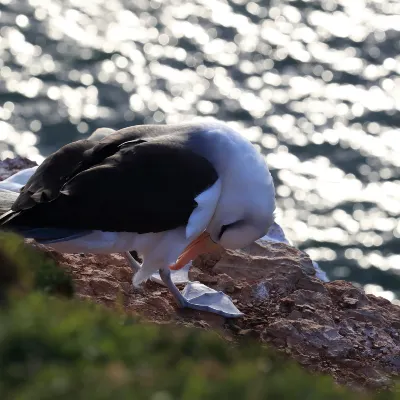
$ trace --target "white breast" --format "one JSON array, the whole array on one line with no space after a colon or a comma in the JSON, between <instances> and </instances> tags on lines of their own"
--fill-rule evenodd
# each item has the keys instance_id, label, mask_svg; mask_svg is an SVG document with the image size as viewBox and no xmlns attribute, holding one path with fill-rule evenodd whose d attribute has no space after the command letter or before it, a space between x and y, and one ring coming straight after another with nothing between
<instances>
[{"instance_id":1,"label":"white breast","mask_svg":"<svg viewBox=\"0 0 400 400\"><path fill-rule=\"evenodd\" d=\"M198 205L192 213L189 219L186 229L186 238L190 241L194 239L206 229L213 216L219 200L221 192L221 181L219 178L212 186L203 192L194 199Z\"/></svg>"}]
</instances>

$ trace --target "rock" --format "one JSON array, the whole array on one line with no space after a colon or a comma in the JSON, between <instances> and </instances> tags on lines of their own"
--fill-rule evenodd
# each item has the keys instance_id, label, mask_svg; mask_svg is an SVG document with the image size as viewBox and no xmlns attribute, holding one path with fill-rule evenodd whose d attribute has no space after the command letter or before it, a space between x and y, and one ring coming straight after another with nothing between
<instances>
[{"instance_id":1,"label":"rock","mask_svg":"<svg viewBox=\"0 0 400 400\"><path fill-rule=\"evenodd\" d=\"M139 290L131 288L132 272L121 255L72 255L47 252L73 275L78 296L85 299L91 299L108 307L113 307L122 292L127 312L143 316L147 320L159 323L176 321L187 326L214 330L231 341L232 337L253 339L285 350L286 354L312 370L331 374L338 382L357 387L382 388L387 386L389 378L400 374L400 364L396 355L400 353L400 338L398 334L400 318L400 308L390 303L381 302L378 298L366 296L364 292L347 282L340 281L324 283L309 275L296 263L299 259L291 248L285 256L284 246L272 246L273 253L254 256L248 253L230 251L213 260L204 256L196 261L196 276L205 280L219 289L225 287L239 309L244 313L244 317L227 324L223 317L194 310L180 310L175 304L169 292L152 282L148 282ZM199 325L199 321L206 321L206 325ZM233 260L232 271L228 266Z\"/></svg>"},{"instance_id":2,"label":"rock","mask_svg":"<svg viewBox=\"0 0 400 400\"><path fill-rule=\"evenodd\" d=\"M356 307L359 300L355 298L345 297L343 299L343 303L349 307Z\"/></svg>"},{"instance_id":3,"label":"rock","mask_svg":"<svg viewBox=\"0 0 400 400\"><path fill-rule=\"evenodd\" d=\"M197 277L198 280L207 285L214 285L218 283L218 279L216 276L212 276L202 273L200 273Z\"/></svg>"},{"instance_id":4,"label":"rock","mask_svg":"<svg viewBox=\"0 0 400 400\"><path fill-rule=\"evenodd\" d=\"M358 306L363 306L369 304L369 300L365 293L352 285L351 283L343 281L336 281L325 284L325 286L330 293L330 295L336 302L340 302L346 299L357 299Z\"/></svg>"},{"instance_id":5,"label":"rock","mask_svg":"<svg viewBox=\"0 0 400 400\"><path fill-rule=\"evenodd\" d=\"M180 310L175 304L170 293L155 283L147 282L139 289L131 288L132 272L122 255L60 254L27 241L49 255L71 274L74 280L77 297L99 303L111 308L122 303L127 313L136 314L155 323L175 322L182 325L217 331L223 337L230 341L251 338L279 349L308 369L332 375L338 383L349 385L354 388L387 388L391 378L400 375L400 308L386 300L372 295L368 295L348 282L340 281L325 283L317 279L310 259L306 254L284 243L271 243L260 240L244 249L224 252L212 256L204 255L194 260L189 277L228 293L235 304L244 314L242 318L230 321L216 315L193 310ZM0 172L7 176L4 164L14 168L19 165L19 161L8 161L0 166Z\"/></svg>"},{"instance_id":6,"label":"rock","mask_svg":"<svg viewBox=\"0 0 400 400\"><path fill-rule=\"evenodd\" d=\"M234 279L245 277L248 279L254 279L267 278L271 276L270 272L276 270L276 266L285 267L283 272L289 273L291 267L295 266L295 274L298 274L299 270L311 275L315 275L315 270L309 257L304 253L294 248L283 243L258 241L243 249L233 251L229 250L222 254L219 260L215 260L216 262L213 266L213 271L219 274L224 273L230 276ZM209 266L212 263L208 262ZM299 279L302 276L298 275Z\"/></svg>"},{"instance_id":7,"label":"rock","mask_svg":"<svg viewBox=\"0 0 400 400\"><path fill-rule=\"evenodd\" d=\"M385 356L384 361L385 361L391 364L395 368L400 368L400 355L390 355L386 357Z\"/></svg>"},{"instance_id":8,"label":"rock","mask_svg":"<svg viewBox=\"0 0 400 400\"><path fill-rule=\"evenodd\" d=\"M240 253L246 254L253 258L258 256L263 257L273 254L275 259L281 256L283 251L285 257L291 259L295 259L297 264L306 274L311 275L315 275L315 270L311 260L307 254L298 250L295 248L284 243L269 242L264 240L260 239L245 248L241 249Z\"/></svg>"},{"instance_id":9,"label":"rock","mask_svg":"<svg viewBox=\"0 0 400 400\"><path fill-rule=\"evenodd\" d=\"M220 290L226 293L230 294L234 293L234 292L242 289L244 287L241 285L236 285L234 280L232 278L225 274L219 274L217 278L218 286L218 290Z\"/></svg>"},{"instance_id":10,"label":"rock","mask_svg":"<svg viewBox=\"0 0 400 400\"><path fill-rule=\"evenodd\" d=\"M17 157L12 159L8 158L0 162L0 181L6 179L10 176L24 169L30 168L36 166L36 162L34 162L26 158L22 157Z\"/></svg>"},{"instance_id":11,"label":"rock","mask_svg":"<svg viewBox=\"0 0 400 400\"><path fill-rule=\"evenodd\" d=\"M287 311L291 312L288 317L290 319L298 319L300 314L302 318L311 319L321 324L333 325L334 322L329 312L332 306L330 298L319 292L310 291L310 290L299 289L294 291L293 293L284 299L286 306L290 304L291 305Z\"/></svg>"},{"instance_id":12,"label":"rock","mask_svg":"<svg viewBox=\"0 0 400 400\"><path fill-rule=\"evenodd\" d=\"M108 299L116 299L118 293L119 287L118 283L112 281L107 279L101 278L95 278L90 281L90 287L92 288L94 296L100 296L104 297Z\"/></svg>"},{"instance_id":13,"label":"rock","mask_svg":"<svg viewBox=\"0 0 400 400\"><path fill-rule=\"evenodd\" d=\"M259 337L259 333L254 329L243 329L239 331L238 334L240 336L248 338L257 338Z\"/></svg>"},{"instance_id":14,"label":"rock","mask_svg":"<svg viewBox=\"0 0 400 400\"><path fill-rule=\"evenodd\" d=\"M309 291L325 293L327 291L322 282L315 278L305 277L301 277L298 282L296 286L301 289L304 289Z\"/></svg>"},{"instance_id":15,"label":"rock","mask_svg":"<svg viewBox=\"0 0 400 400\"><path fill-rule=\"evenodd\" d=\"M278 320L267 328L264 334L286 339L286 343L290 343L292 348L296 348L297 351L301 351L302 353L317 354L324 352L326 356L337 358L343 358L347 356L352 348L351 342L340 334L338 329L334 327L320 325L308 320L296 320L292 321L286 320Z\"/></svg>"},{"instance_id":16,"label":"rock","mask_svg":"<svg viewBox=\"0 0 400 400\"><path fill-rule=\"evenodd\" d=\"M362 368L363 366L363 364L359 361L351 359L343 359L339 361L340 364L344 366L356 369L358 368Z\"/></svg>"},{"instance_id":17,"label":"rock","mask_svg":"<svg viewBox=\"0 0 400 400\"><path fill-rule=\"evenodd\" d=\"M347 312L347 316L349 316L359 321L365 322L369 322L378 323L382 322L382 316L378 313L380 312L372 308L363 308L365 309L354 310L350 310Z\"/></svg>"},{"instance_id":18,"label":"rock","mask_svg":"<svg viewBox=\"0 0 400 400\"><path fill-rule=\"evenodd\" d=\"M393 320L392 323L393 328L398 329L400 330L400 320ZM398 336L398 335L399 334L395 335Z\"/></svg>"},{"instance_id":19,"label":"rock","mask_svg":"<svg viewBox=\"0 0 400 400\"><path fill-rule=\"evenodd\" d=\"M130 280L129 279L132 277L132 271L130 267L121 267L119 268L117 267L112 270L112 274L117 280L125 282Z\"/></svg>"},{"instance_id":20,"label":"rock","mask_svg":"<svg viewBox=\"0 0 400 400\"><path fill-rule=\"evenodd\" d=\"M302 313L298 310L294 310L288 315L287 319L292 320L302 319L303 317Z\"/></svg>"}]
</instances>

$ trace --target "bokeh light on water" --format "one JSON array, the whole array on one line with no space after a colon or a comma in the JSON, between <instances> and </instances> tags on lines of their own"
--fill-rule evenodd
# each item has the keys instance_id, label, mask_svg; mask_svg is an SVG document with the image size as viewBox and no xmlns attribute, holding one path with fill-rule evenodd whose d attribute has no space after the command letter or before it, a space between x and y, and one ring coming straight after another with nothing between
<instances>
[{"instance_id":1,"label":"bokeh light on water","mask_svg":"<svg viewBox=\"0 0 400 400\"><path fill-rule=\"evenodd\" d=\"M345 0L295 1L199 0L188 3L176 0L151 1L103 0L0 0L0 149L3 158L19 154L39 161L65 143L86 137L96 128L104 126L116 128L145 123L173 123L201 116L222 119L239 129L263 151L276 181L280 220L292 241L307 252L334 278L347 279L365 286L366 290L393 299L400 296L400 112L400 3L396 0Z\"/></svg>"}]
</instances>

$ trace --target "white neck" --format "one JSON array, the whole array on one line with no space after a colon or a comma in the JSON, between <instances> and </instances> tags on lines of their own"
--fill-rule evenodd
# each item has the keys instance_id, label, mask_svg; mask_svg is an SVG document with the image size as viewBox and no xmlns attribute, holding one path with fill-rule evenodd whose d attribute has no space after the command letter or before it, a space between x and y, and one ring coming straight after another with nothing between
<instances>
[{"instance_id":1,"label":"white neck","mask_svg":"<svg viewBox=\"0 0 400 400\"><path fill-rule=\"evenodd\" d=\"M232 216L245 218L249 214L256 214L258 209L260 213L271 215L275 208L273 181L263 157L251 143L241 135L223 123L206 123L202 129L191 134L190 145L191 149L209 160L214 166L221 180L222 187L221 194L214 216L210 224L210 229L217 228L224 224L234 222L229 220ZM260 219L264 216L260 214Z\"/></svg>"}]
</instances>

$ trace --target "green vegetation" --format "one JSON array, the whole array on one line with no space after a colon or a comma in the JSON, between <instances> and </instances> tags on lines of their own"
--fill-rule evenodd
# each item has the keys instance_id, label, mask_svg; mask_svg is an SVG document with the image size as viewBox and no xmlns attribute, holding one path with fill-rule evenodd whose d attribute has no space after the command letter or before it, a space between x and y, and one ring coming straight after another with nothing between
<instances>
[{"instance_id":1,"label":"green vegetation","mask_svg":"<svg viewBox=\"0 0 400 400\"><path fill-rule=\"evenodd\" d=\"M295 365L283 361L280 357L254 345L235 347L229 345L215 335L181 327L151 325L142 323L115 311L110 311L96 305L68 298L72 288L70 280L49 260L32 251L25 250L20 240L13 236L0 235L0 292L4 300L0 309L0 400L86 399L139 399L164 400L175 399L194 400L205 399L209 400L236 399L242 400L275 399L340 400L369 398L348 391L333 384L330 378L311 376ZM393 393L384 393L375 398L384 399L400 399Z\"/></svg>"},{"instance_id":2,"label":"green vegetation","mask_svg":"<svg viewBox=\"0 0 400 400\"><path fill-rule=\"evenodd\" d=\"M0 282L2 282L6 279L1 279L2 276L7 277L7 281L18 283L19 288L23 287L28 291L32 288L50 294L58 294L70 297L73 295L73 286L71 277L62 270L49 258L44 256L39 252L34 250L33 248L27 247L19 237L13 234L0 233ZM0 283L0 294L2 284Z\"/></svg>"}]
</instances>

